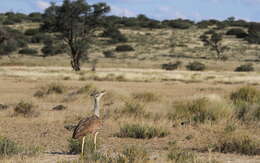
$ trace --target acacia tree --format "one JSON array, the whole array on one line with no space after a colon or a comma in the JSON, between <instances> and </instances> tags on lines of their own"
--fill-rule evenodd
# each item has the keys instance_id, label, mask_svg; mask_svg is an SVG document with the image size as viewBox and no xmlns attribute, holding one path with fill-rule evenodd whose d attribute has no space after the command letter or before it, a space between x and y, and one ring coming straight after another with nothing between
<instances>
[{"instance_id":1,"label":"acacia tree","mask_svg":"<svg viewBox=\"0 0 260 163\"><path fill-rule=\"evenodd\" d=\"M224 53L227 49L228 51L228 47L223 45L222 43L223 39L223 35L219 33L214 32L209 35L211 36L204 35L203 34L200 38L202 42L203 42L205 46L209 47L216 52L216 58L219 60L224 60L226 59L226 55L225 57Z\"/></svg>"},{"instance_id":2,"label":"acacia tree","mask_svg":"<svg viewBox=\"0 0 260 163\"><path fill-rule=\"evenodd\" d=\"M57 6L56 4L52 3L50 7L45 10L43 24L40 29L47 31L60 33L57 36L61 37L69 48L71 59L71 65L74 71L80 71L80 61L84 55L86 58L88 55L88 50L92 41L94 37L95 32L98 28L102 26L102 18L104 14L110 11L110 7L103 3L99 3L91 5L84 0L64 0L62 6Z\"/></svg>"}]
</instances>

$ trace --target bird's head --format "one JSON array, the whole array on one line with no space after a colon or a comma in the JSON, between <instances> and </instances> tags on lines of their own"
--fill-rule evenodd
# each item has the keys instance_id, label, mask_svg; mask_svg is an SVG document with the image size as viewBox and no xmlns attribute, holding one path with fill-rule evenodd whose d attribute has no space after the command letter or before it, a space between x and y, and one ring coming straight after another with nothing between
<instances>
[{"instance_id":1,"label":"bird's head","mask_svg":"<svg viewBox=\"0 0 260 163\"><path fill-rule=\"evenodd\" d=\"M92 97L99 100L102 96L106 94L106 91L102 90L104 91L95 91L89 95Z\"/></svg>"}]
</instances>

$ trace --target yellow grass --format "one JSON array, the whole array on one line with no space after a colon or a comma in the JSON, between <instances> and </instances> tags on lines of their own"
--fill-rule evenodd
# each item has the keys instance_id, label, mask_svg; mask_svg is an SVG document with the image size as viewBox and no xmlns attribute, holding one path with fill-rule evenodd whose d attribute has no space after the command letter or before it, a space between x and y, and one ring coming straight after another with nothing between
<instances>
[{"instance_id":1,"label":"yellow grass","mask_svg":"<svg viewBox=\"0 0 260 163\"><path fill-rule=\"evenodd\" d=\"M239 78L239 74L228 72L201 72L198 78L202 82L184 82L185 80L192 81L193 72L184 71L168 72L160 70L120 69L98 69L95 75L105 75L111 73L123 73L127 81L122 82L112 81L100 81L90 80L82 81L78 80L78 76L92 74L86 70L79 74L72 72L70 68L62 67L1 67L0 87L1 93L0 97L2 102L10 106L9 110L0 111L0 135L7 137L21 145L26 146L34 145L43 148L45 152L33 157L25 157L24 161L21 156L16 156L9 158L5 158L4 162L20 161L35 162L54 162L64 160L75 160L79 157L66 155L68 144L67 139L73 134L64 128L64 125L71 124L76 124L80 118L91 114L91 100L88 94L83 94L75 95L72 100L64 101L64 97L69 93L78 90L83 87L88 83L94 85L101 90L105 89L110 93L109 97L104 97L102 104L102 115L107 114L104 127L100 135L101 147L102 151L119 150L128 144L141 145L147 149L149 153L149 157L154 158L163 162L167 161L168 146L168 142L175 141L183 149L188 149L207 150L208 144L216 141L214 138L219 134L220 136L229 121L221 121L214 124L201 124L197 126L182 126L167 119L167 113L174 108L176 102L190 100L201 97L208 97L211 101L219 103L233 91L244 84L225 84L225 79L229 78L229 82L237 82L250 83L244 79L254 78L254 73L245 74ZM138 140L127 138L117 138L113 136L119 129L122 124L135 122L148 125L162 126L170 131L170 135L163 138L155 138L148 140ZM127 99L131 99L136 92L148 92L158 95L160 100L151 101L145 103L145 111L153 116L144 118L127 116L121 116L117 111L122 109ZM13 111L13 107L21 100L30 101L38 106L36 110L40 113L38 117L12 117ZM242 162L247 160L260 161L259 157L214 153L209 154L206 150L206 153L195 152L199 157L206 160L210 157L215 158L220 161L225 162L232 158L233 162ZM66 92L62 94L52 94L42 98L36 98L32 95L43 86L47 86L52 83L59 83L65 86ZM260 132L260 130L252 126L243 126L238 123L238 130L246 131L258 140L257 136ZM51 111L51 108L61 103L69 108L62 111ZM180 76L179 81L172 80L166 81L158 80L166 77L170 78L175 78L179 74ZM203 79L206 75L213 76L222 75L212 81ZM63 80L62 76L69 76L71 80ZM150 74L159 79L153 81ZM192 139L188 140L185 138L192 134ZM52 153L58 152L62 153L61 155ZM233 74L232 78L228 77ZM215 82L219 82L217 86Z\"/></svg>"}]
</instances>

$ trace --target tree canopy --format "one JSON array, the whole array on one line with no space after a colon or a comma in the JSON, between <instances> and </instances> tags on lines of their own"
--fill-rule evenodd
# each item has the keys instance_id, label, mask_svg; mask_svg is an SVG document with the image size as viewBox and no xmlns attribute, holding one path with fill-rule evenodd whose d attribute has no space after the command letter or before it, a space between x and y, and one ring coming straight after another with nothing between
<instances>
[{"instance_id":1,"label":"tree canopy","mask_svg":"<svg viewBox=\"0 0 260 163\"><path fill-rule=\"evenodd\" d=\"M92 5L88 4L85 0L64 0L62 5L58 6L53 2L50 7L45 10L43 24L41 27L42 30L51 32L55 32L59 33L59 37L63 38L64 41L69 48L70 52L71 60L71 64L72 68L76 71L80 71L80 60L84 54L87 58L88 54L87 51L93 38L94 34L97 29L103 25L103 17L106 13L110 11L110 7L103 3L97 3Z\"/></svg>"}]
</instances>

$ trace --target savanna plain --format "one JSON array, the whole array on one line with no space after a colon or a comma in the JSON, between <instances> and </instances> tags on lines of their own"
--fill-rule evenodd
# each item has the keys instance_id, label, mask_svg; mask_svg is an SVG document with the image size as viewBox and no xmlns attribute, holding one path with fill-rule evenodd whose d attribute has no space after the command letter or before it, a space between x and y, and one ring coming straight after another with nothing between
<instances>
[{"instance_id":1,"label":"savanna plain","mask_svg":"<svg viewBox=\"0 0 260 163\"><path fill-rule=\"evenodd\" d=\"M152 162L201 163L260 163L260 77L259 52L260 46L229 35L225 35L222 43L230 48L225 54L230 57L224 61L218 61L213 58L215 52L205 47L198 37L207 31L211 30L214 26L203 29L194 26L187 29L177 29L165 28L161 29L131 28L120 28L121 32L128 38L127 44L133 47L135 51L123 52L117 52L113 49L118 45L127 43L105 44L106 39L100 37L91 48L89 52L91 60L95 61L96 70L92 72L93 62L83 60L81 72L74 72L70 66L70 58L65 53L53 56L42 57L42 43L30 43L28 47L36 49L39 54L32 55L20 54L16 51L8 56L2 56L0 62L0 152L0 162L7 163L40 163L113 162ZM93 138L89 137L86 142L84 156L80 155L80 143L71 139L73 128L81 118L92 115L93 102L90 96L91 92L104 90L108 93L101 99L101 114L104 124L99 136L97 151L93 147ZM15 25L9 25L9 27L23 32L29 29L39 27L39 23L22 23ZM185 66L194 61L202 63L207 67L202 71L190 71ZM161 68L162 64L177 61L182 62L176 70L168 71ZM255 71L247 72L233 72L237 67L251 62ZM113 57L103 56L103 51L112 51ZM221 33L228 31L231 27L221 29Z\"/></svg>"}]
</instances>

